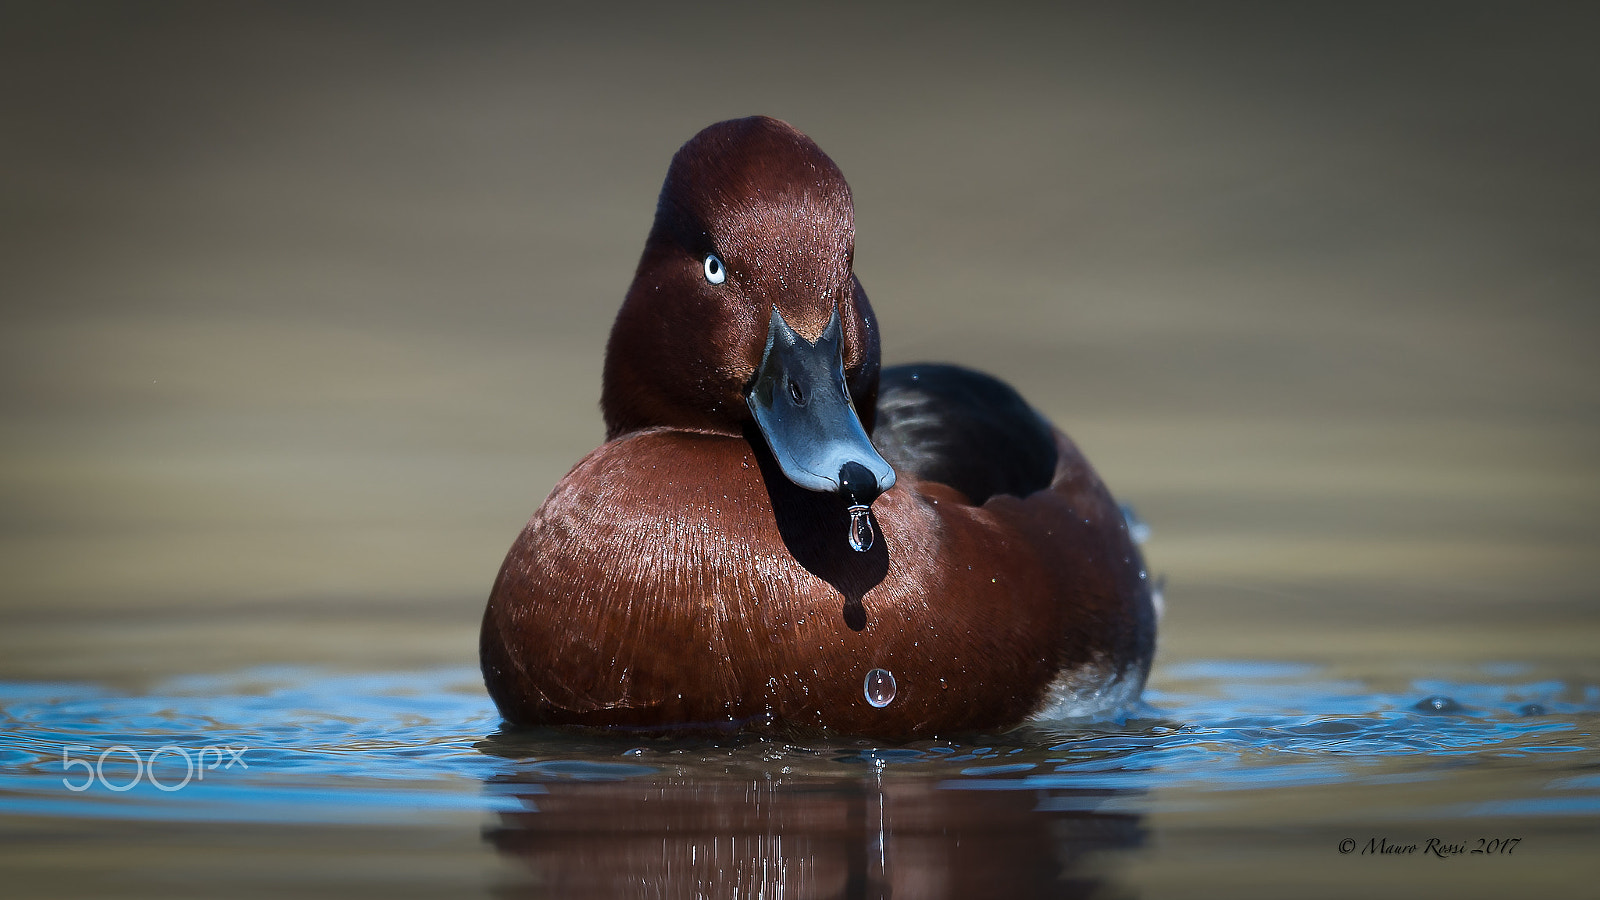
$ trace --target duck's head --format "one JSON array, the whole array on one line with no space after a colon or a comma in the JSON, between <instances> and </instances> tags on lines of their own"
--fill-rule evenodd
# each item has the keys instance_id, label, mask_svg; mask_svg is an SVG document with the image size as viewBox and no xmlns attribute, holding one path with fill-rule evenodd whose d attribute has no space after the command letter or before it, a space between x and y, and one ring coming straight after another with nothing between
<instances>
[{"instance_id":1,"label":"duck's head","mask_svg":"<svg viewBox=\"0 0 1600 900\"><path fill-rule=\"evenodd\" d=\"M638 270L608 342L602 402L609 437L656 426L730 434L759 433L787 478L804 489L843 495L853 507L866 505L894 484L895 473L869 441L880 370L877 326L865 293L853 273L853 207L850 190L838 168L811 140L784 122L762 116L712 124L684 145L672 159Z\"/></svg>"}]
</instances>

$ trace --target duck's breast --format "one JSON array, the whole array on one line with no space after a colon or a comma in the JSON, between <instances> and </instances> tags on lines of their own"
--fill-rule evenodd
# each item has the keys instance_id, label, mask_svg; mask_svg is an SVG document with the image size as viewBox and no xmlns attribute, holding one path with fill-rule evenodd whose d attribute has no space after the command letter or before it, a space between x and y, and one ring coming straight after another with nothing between
<instances>
[{"instance_id":1,"label":"duck's breast","mask_svg":"<svg viewBox=\"0 0 1600 900\"><path fill-rule=\"evenodd\" d=\"M998 498L976 508L951 488L909 479L878 499L873 508L877 535L871 550L856 553L847 542L848 515L839 499L794 488L776 470L767 455L742 438L651 430L610 442L587 457L558 485L513 546L494 588L484 624L483 656L491 693L508 719L528 723L664 726L770 719L784 726L900 736L1004 727L1036 711L1062 667L1093 663L1102 652L1121 588L1091 574L1118 546L1104 539L1104 509L1081 504L1070 489L1052 497ZM894 696L882 706L867 696L866 679L880 669L893 676Z\"/></svg>"}]
</instances>

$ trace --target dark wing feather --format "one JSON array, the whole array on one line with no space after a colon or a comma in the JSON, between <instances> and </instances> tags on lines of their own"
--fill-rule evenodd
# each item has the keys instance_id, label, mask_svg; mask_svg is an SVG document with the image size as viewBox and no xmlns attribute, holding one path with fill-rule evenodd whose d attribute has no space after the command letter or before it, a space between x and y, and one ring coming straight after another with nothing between
<instances>
[{"instance_id":1,"label":"dark wing feather","mask_svg":"<svg viewBox=\"0 0 1600 900\"><path fill-rule=\"evenodd\" d=\"M950 485L979 505L995 494L1026 496L1051 484L1058 457L1052 426L1009 385L991 376L957 366L941 364L915 364L888 368L881 372L873 444L900 474Z\"/></svg>"}]
</instances>

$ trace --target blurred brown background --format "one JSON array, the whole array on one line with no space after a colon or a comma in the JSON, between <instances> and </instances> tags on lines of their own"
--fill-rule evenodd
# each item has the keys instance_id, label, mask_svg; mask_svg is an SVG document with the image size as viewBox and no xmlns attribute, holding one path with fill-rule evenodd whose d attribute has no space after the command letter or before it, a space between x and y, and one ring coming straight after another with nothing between
<instances>
[{"instance_id":1,"label":"blurred brown background","mask_svg":"<svg viewBox=\"0 0 1600 900\"><path fill-rule=\"evenodd\" d=\"M858 270L880 314L886 361L953 360L1002 374L1077 439L1117 493L1152 523L1151 566L1170 575L1162 656L1591 660L1600 617L1591 580L1600 530L1600 355L1594 351L1600 271L1600 66L1592 5L1118 6L1113 10L954 6L521 5L4 4L0 18L0 677L127 680L280 661L362 667L473 663L480 608L506 547L556 479L602 438L597 403L603 342L638 255L670 153L706 123L759 111L792 121L834 156L857 193Z\"/></svg>"}]
</instances>

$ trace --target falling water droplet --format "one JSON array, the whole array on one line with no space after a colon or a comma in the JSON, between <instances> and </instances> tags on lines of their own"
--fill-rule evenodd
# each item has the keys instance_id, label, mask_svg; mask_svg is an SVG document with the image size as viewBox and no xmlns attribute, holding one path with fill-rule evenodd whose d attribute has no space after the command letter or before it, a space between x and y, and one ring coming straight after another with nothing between
<instances>
[{"instance_id":1,"label":"falling water droplet","mask_svg":"<svg viewBox=\"0 0 1600 900\"><path fill-rule=\"evenodd\" d=\"M876 708L882 708L892 702L896 695L897 686L893 674L885 669L875 668L867 673L864 682L864 695L868 703Z\"/></svg>"},{"instance_id":2,"label":"falling water droplet","mask_svg":"<svg viewBox=\"0 0 1600 900\"><path fill-rule=\"evenodd\" d=\"M849 507L850 521L848 536L850 546L857 552L865 552L872 547L874 540L874 533L870 516L870 508L865 505L854 505Z\"/></svg>"}]
</instances>

